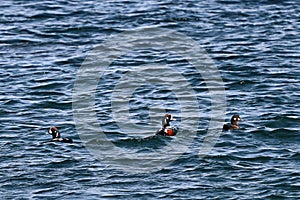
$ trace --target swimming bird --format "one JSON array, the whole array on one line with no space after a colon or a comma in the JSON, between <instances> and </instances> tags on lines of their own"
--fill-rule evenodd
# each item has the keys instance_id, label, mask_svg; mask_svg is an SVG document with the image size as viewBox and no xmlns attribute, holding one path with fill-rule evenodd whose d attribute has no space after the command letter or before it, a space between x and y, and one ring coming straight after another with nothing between
<instances>
[{"instance_id":1,"label":"swimming bird","mask_svg":"<svg viewBox=\"0 0 300 200\"><path fill-rule=\"evenodd\" d=\"M170 121L172 121L177 120L170 114L165 114L163 118L162 119L162 129L161 127L158 131L157 129L156 135L171 136L172 136L176 135L177 131L177 128L175 127L171 127L170 125Z\"/></svg>"},{"instance_id":2,"label":"swimming bird","mask_svg":"<svg viewBox=\"0 0 300 200\"><path fill-rule=\"evenodd\" d=\"M60 142L69 143L73 143L72 139L68 138L61 138L60 136L59 129L58 131L57 127L53 126L48 130L48 134L52 135L52 140L49 142Z\"/></svg>"},{"instance_id":3,"label":"swimming bird","mask_svg":"<svg viewBox=\"0 0 300 200\"><path fill-rule=\"evenodd\" d=\"M238 124L239 123L237 122L242 120L239 115L235 114L237 115L233 115L231 119L231 123L224 124L223 126L223 130L226 131L231 130L235 130L240 128Z\"/></svg>"}]
</instances>

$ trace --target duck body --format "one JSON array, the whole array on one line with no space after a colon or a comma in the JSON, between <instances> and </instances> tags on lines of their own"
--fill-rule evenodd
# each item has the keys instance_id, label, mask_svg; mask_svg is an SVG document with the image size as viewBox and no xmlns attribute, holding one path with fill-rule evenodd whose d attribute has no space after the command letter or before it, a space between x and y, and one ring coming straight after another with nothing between
<instances>
[{"instance_id":1,"label":"duck body","mask_svg":"<svg viewBox=\"0 0 300 200\"><path fill-rule=\"evenodd\" d=\"M177 132L177 128L175 127L171 127L167 128L163 128L159 129L156 133L156 135L169 136L175 136Z\"/></svg>"},{"instance_id":2,"label":"duck body","mask_svg":"<svg viewBox=\"0 0 300 200\"><path fill-rule=\"evenodd\" d=\"M55 138L50 141L52 142L58 142L69 143L73 143L72 139L68 138Z\"/></svg>"},{"instance_id":3,"label":"duck body","mask_svg":"<svg viewBox=\"0 0 300 200\"><path fill-rule=\"evenodd\" d=\"M223 125L223 130L226 131L231 130L235 130L241 128L239 126L233 125L229 123Z\"/></svg>"},{"instance_id":4,"label":"duck body","mask_svg":"<svg viewBox=\"0 0 300 200\"><path fill-rule=\"evenodd\" d=\"M239 115L233 115L231 119L231 122L223 125L223 131L234 130L238 129L240 128L238 124L238 121L241 121L241 119Z\"/></svg>"},{"instance_id":5,"label":"duck body","mask_svg":"<svg viewBox=\"0 0 300 200\"><path fill-rule=\"evenodd\" d=\"M53 126L48 130L48 134L52 135L52 140L49 142L58 142L69 143L73 143L73 140L69 138L62 138L60 137L60 133L57 128L58 127Z\"/></svg>"},{"instance_id":6,"label":"duck body","mask_svg":"<svg viewBox=\"0 0 300 200\"><path fill-rule=\"evenodd\" d=\"M158 131L157 129L156 135L169 136L175 136L177 132L178 128L176 127L171 127L170 125L170 121L176 120L172 117L172 115L170 114L166 114L162 119L162 129L161 127Z\"/></svg>"}]
</instances>

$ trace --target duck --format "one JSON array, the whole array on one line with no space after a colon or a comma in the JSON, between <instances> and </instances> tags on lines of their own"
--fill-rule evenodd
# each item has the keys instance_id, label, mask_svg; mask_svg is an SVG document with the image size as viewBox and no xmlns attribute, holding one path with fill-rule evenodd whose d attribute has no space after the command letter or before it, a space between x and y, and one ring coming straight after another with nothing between
<instances>
[{"instance_id":1,"label":"duck","mask_svg":"<svg viewBox=\"0 0 300 200\"><path fill-rule=\"evenodd\" d=\"M232 122L223 125L223 131L234 130L238 129L240 128L238 124L239 123L237 122L242 120L239 115L236 114L232 116L231 121Z\"/></svg>"},{"instance_id":2,"label":"duck","mask_svg":"<svg viewBox=\"0 0 300 200\"><path fill-rule=\"evenodd\" d=\"M170 121L172 121L177 120L170 114L165 114L162 119L162 129L161 127L158 131L157 129L156 135L169 136L175 136L177 132L177 127L171 127L170 125Z\"/></svg>"},{"instance_id":3,"label":"duck","mask_svg":"<svg viewBox=\"0 0 300 200\"><path fill-rule=\"evenodd\" d=\"M62 138L60 137L60 133L57 127L53 126L49 128L48 133L48 134L52 135L52 140L49 142L58 142L69 143L73 143L73 140L69 138Z\"/></svg>"}]
</instances>

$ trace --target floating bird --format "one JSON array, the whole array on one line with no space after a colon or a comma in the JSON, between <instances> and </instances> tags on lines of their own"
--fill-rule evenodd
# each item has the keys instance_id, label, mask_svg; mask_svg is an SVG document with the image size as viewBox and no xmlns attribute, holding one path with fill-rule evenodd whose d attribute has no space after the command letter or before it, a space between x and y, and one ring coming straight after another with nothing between
<instances>
[{"instance_id":1,"label":"floating bird","mask_svg":"<svg viewBox=\"0 0 300 200\"><path fill-rule=\"evenodd\" d=\"M175 127L171 127L170 125L170 121L172 121L177 120L170 114L165 114L163 118L162 119L162 129L161 127L158 131L157 129L156 135L171 136L172 136L176 135L177 131L177 128Z\"/></svg>"},{"instance_id":2,"label":"floating bird","mask_svg":"<svg viewBox=\"0 0 300 200\"><path fill-rule=\"evenodd\" d=\"M238 124L239 123L237 122L242 120L239 115L233 115L231 119L231 123L224 124L223 126L223 130L226 131L231 130L235 130L240 128Z\"/></svg>"},{"instance_id":3,"label":"floating bird","mask_svg":"<svg viewBox=\"0 0 300 200\"><path fill-rule=\"evenodd\" d=\"M60 142L69 143L73 143L72 139L68 138L61 138L60 136L59 129L58 131L57 127L53 126L51 127L50 128L48 132L48 134L52 135L52 140L49 142Z\"/></svg>"}]
</instances>

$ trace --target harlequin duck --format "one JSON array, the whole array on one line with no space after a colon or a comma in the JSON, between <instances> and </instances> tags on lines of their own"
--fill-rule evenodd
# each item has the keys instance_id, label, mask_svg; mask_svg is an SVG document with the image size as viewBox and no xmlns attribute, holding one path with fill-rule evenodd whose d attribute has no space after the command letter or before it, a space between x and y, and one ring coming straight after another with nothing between
<instances>
[{"instance_id":1,"label":"harlequin duck","mask_svg":"<svg viewBox=\"0 0 300 200\"><path fill-rule=\"evenodd\" d=\"M171 114L166 114L162 119L162 129L161 127L158 131L157 129L156 135L169 136L175 136L177 132L177 128L175 127L171 127L170 125L170 121L176 120L177 119L173 118Z\"/></svg>"},{"instance_id":2,"label":"harlequin duck","mask_svg":"<svg viewBox=\"0 0 300 200\"><path fill-rule=\"evenodd\" d=\"M242 120L239 115L233 115L231 119L231 123L224 124L223 126L223 130L226 131L231 130L235 130L240 128L238 124L239 123L237 122Z\"/></svg>"},{"instance_id":3,"label":"harlequin duck","mask_svg":"<svg viewBox=\"0 0 300 200\"><path fill-rule=\"evenodd\" d=\"M60 142L69 143L73 143L72 139L68 138L60 138L60 134L57 128L58 127L53 126L51 127L50 128L48 132L48 134L52 135L52 139L51 142Z\"/></svg>"}]
</instances>

